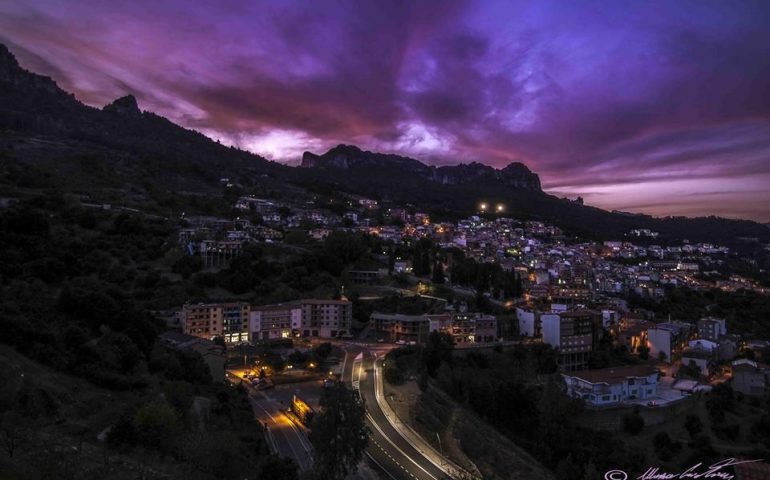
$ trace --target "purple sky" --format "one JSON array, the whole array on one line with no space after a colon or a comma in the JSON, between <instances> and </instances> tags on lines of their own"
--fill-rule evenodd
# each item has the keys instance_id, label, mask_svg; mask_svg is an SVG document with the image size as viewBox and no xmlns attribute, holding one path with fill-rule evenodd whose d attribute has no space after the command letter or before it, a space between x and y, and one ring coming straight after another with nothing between
<instances>
[{"instance_id":1,"label":"purple sky","mask_svg":"<svg viewBox=\"0 0 770 480\"><path fill-rule=\"evenodd\" d=\"M125 93L135 93L143 109L155 111L183 125L276 160L297 163L303 150L322 151L338 143L353 143L367 149L405 154L435 165L478 161L499 167L518 159L540 174L545 189L557 195L583 196L588 203L607 208L667 215L720 215L770 221L770 1L585 1L492 2L367 0L335 1L147 1L3 0L0 4L0 36L27 69L49 75L84 102L98 107Z\"/></svg>"}]
</instances>

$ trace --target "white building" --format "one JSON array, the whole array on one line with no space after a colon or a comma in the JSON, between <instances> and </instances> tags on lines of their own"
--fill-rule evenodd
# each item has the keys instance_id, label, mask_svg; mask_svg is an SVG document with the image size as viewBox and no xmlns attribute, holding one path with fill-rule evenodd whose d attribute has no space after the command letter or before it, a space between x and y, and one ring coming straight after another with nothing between
<instances>
[{"instance_id":1,"label":"white building","mask_svg":"<svg viewBox=\"0 0 770 480\"><path fill-rule=\"evenodd\" d=\"M619 404L634 400L645 400L655 398L657 394L658 371L647 365L634 365L596 370L587 370L562 375L566 385L568 394L574 397L583 399L587 404L594 406L601 406Z\"/></svg>"},{"instance_id":2,"label":"white building","mask_svg":"<svg viewBox=\"0 0 770 480\"><path fill-rule=\"evenodd\" d=\"M679 353L686 345L691 335L692 329L692 325L687 324L680 322L668 322L659 324L654 328L650 328L647 332L649 347L649 353L651 357L656 359L660 357L661 353L665 356L664 361L671 363L673 355Z\"/></svg>"},{"instance_id":3,"label":"white building","mask_svg":"<svg viewBox=\"0 0 770 480\"><path fill-rule=\"evenodd\" d=\"M295 332L299 332L301 326L302 310L298 304L282 304L252 307L249 319L249 339L253 342L261 340L267 340L285 338L291 338Z\"/></svg>"},{"instance_id":4,"label":"white building","mask_svg":"<svg viewBox=\"0 0 770 480\"><path fill-rule=\"evenodd\" d=\"M516 307L516 313L520 335L530 337L535 337L537 316L536 312Z\"/></svg>"},{"instance_id":5,"label":"white building","mask_svg":"<svg viewBox=\"0 0 770 480\"><path fill-rule=\"evenodd\" d=\"M330 300L308 299L282 304L252 307L251 313L249 317L249 337L251 341L297 337L308 337L335 338L349 334L352 321L352 304L346 300Z\"/></svg>"}]
</instances>

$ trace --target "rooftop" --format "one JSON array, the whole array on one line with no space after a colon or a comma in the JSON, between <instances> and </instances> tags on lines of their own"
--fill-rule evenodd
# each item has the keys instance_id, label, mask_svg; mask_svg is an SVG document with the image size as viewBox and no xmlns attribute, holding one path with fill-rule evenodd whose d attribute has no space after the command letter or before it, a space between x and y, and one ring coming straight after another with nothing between
<instances>
[{"instance_id":1,"label":"rooftop","mask_svg":"<svg viewBox=\"0 0 770 480\"><path fill-rule=\"evenodd\" d=\"M605 383L609 384L618 383L628 378L637 378L646 377L657 372L655 368L649 365L633 365L629 366L624 366L593 370L588 370L562 375L577 378L590 383Z\"/></svg>"}]
</instances>

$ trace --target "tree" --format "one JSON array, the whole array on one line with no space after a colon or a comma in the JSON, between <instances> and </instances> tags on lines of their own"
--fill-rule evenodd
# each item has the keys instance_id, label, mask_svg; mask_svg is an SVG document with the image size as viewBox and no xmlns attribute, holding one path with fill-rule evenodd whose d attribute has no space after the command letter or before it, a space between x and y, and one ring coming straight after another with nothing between
<instances>
[{"instance_id":1,"label":"tree","mask_svg":"<svg viewBox=\"0 0 770 480\"><path fill-rule=\"evenodd\" d=\"M720 423L724 421L726 412L732 409L734 401L733 391L730 385L725 383L722 383L714 387L706 401L706 407L713 423Z\"/></svg>"},{"instance_id":2,"label":"tree","mask_svg":"<svg viewBox=\"0 0 770 480\"><path fill-rule=\"evenodd\" d=\"M634 410L633 412L626 414L622 416L622 426L624 431L632 435L636 435L641 432L645 424L644 418L639 414L638 410Z\"/></svg>"},{"instance_id":3,"label":"tree","mask_svg":"<svg viewBox=\"0 0 770 480\"><path fill-rule=\"evenodd\" d=\"M445 333L435 331L430 334L427 343L422 352L423 361L429 375L435 377L437 371L443 361L450 363L452 359L453 341L451 336Z\"/></svg>"},{"instance_id":4,"label":"tree","mask_svg":"<svg viewBox=\"0 0 770 480\"><path fill-rule=\"evenodd\" d=\"M445 282L445 278L442 264L438 258L434 264L433 270L432 281L435 284L442 284Z\"/></svg>"},{"instance_id":5,"label":"tree","mask_svg":"<svg viewBox=\"0 0 770 480\"><path fill-rule=\"evenodd\" d=\"M699 379L701 375L701 370L697 365L694 360L690 360L687 365L682 364L677 372L678 376L693 379Z\"/></svg>"},{"instance_id":6,"label":"tree","mask_svg":"<svg viewBox=\"0 0 770 480\"><path fill-rule=\"evenodd\" d=\"M363 402L356 393L348 389L340 382L331 387L325 389L320 401L321 413L314 416L311 427L311 432L309 438L314 448L315 455L314 469L324 478L335 480L341 480L354 470L361 459L367 444L367 436L368 430L365 424L365 411Z\"/></svg>"},{"instance_id":7,"label":"tree","mask_svg":"<svg viewBox=\"0 0 770 480\"><path fill-rule=\"evenodd\" d=\"M643 344L638 347L638 352L640 359L644 360L648 360L649 358L649 349L650 348Z\"/></svg>"},{"instance_id":8,"label":"tree","mask_svg":"<svg viewBox=\"0 0 770 480\"><path fill-rule=\"evenodd\" d=\"M655 450L659 452L664 449L670 447L672 441L670 436L665 432L659 432L653 437L652 442Z\"/></svg>"},{"instance_id":9,"label":"tree","mask_svg":"<svg viewBox=\"0 0 770 480\"><path fill-rule=\"evenodd\" d=\"M699 416L692 414L688 414L685 419L684 427L688 432L691 438L693 438L701 432L703 427L703 424Z\"/></svg>"},{"instance_id":10,"label":"tree","mask_svg":"<svg viewBox=\"0 0 770 480\"><path fill-rule=\"evenodd\" d=\"M396 360L391 360L385 362L383 370L383 376L386 382L392 385L402 385L405 381L405 377L403 371L399 367Z\"/></svg>"},{"instance_id":11,"label":"tree","mask_svg":"<svg viewBox=\"0 0 770 480\"><path fill-rule=\"evenodd\" d=\"M582 479L585 480L594 480L601 477L596 467L593 462L589 461L585 466L584 473Z\"/></svg>"},{"instance_id":12,"label":"tree","mask_svg":"<svg viewBox=\"0 0 770 480\"><path fill-rule=\"evenodd\" d=\"M421 367L417 380L418 386L421 392L425 392L428 388L429 384L429 377L426 369Z\"/></svg>"},{"instance_id":13,"label":"tree","mask_svg":"<svg viewBox=\"0 0 770 480\"><path fill-rule=\"evenodd\" d=\"M318 361L323 362L328 358L332 351L332 346L330 342L319 343L313 350L313 354Z\"/></svg>"},{"instance_id":14,"label":"tree","mask_svg":"<svg viewBox=\"0 0 770 480\"><path fill-rule=\"evenodd\" d=\"M274 455L268 455L259 463L259 474L256 478L261 478L273 480L297 480L298 478L297 467L294 461L290 459L278 457Z\"/></svg>"},{"instance_id":15,"label":"tree","mask_svg":"<svg viewBox=\"0 0 770 480\"><path fill-rule=\"evenodd\" d=\"M556 471L556 475L557 479L562 480L571 480L579 477L580 467L573 461L572 455L568 455L565 459L560 460L557 465Z\"/></svg>"},{"instance_id":16,"label":"tree","mask_svg":"<svg viewBox=\"0 0 770 480\"><path fill-rule=\"evenodd\" d=\"M181 275L184 279L188 279L193 274L200 271L203 267L203 263L200 256L182 255L172 266L172 270L173 272Z\"/></svg>"},{"instance_id":17,"label":"tree","mask_svg":"<svg viewBox=\"0 0 770 480\"><path fill-rule=\"evenodd\" d=\"M0 442L10 457L14 456L15 451L19 448L25 437L23 419L18 413L12 410L4 412L0 421Z\"/></svg>"},{"instance_id":18,"label":"tree","mask_svg":"<svg viewBox=\"0 0 770 480\"><path fill-rule=\"evenodd\" d=\"M167 403L158 401L146 404L139 409L135 415L134 422L137 432L139 441L144 445L148 447L154 447L166 451L170 448L172 439L175 436L180 425L179 419L176 413Z\"/></svg>"}]
</instances>

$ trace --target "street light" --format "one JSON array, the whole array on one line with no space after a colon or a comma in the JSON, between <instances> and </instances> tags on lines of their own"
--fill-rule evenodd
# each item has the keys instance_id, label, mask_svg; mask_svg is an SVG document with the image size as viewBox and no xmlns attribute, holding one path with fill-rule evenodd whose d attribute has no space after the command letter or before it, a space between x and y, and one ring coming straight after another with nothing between
<instances>
[{"instance_id":1,"label":"street light","mask_svg":"<svg viewBox=\"0 0 770 480\"><path fill-rule=\"evenodd\" d=\"M496 207L497 212L502 212L504 209L504 205L502 204L498 204Z\"/></svg>"},{"instance_id":2,"label":"street light","mask_svg":"<svg viewBox=\"0 0 770 480\"><path fill-rule=\"evenodd\" d=\"M488 207L489 206L485 203L481 203L479 208L480 208L481 211L486 211Z\"/></svg>"}]
</instances>

